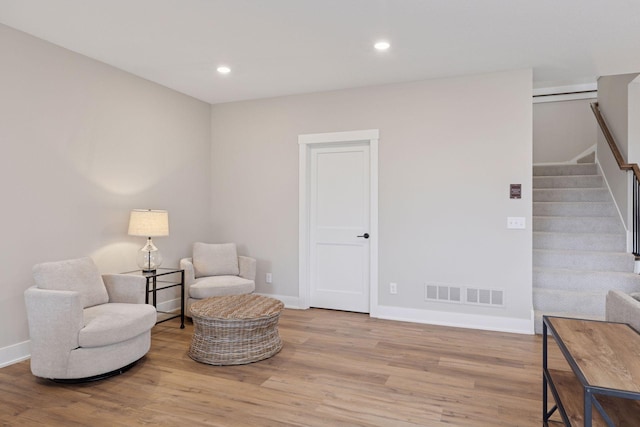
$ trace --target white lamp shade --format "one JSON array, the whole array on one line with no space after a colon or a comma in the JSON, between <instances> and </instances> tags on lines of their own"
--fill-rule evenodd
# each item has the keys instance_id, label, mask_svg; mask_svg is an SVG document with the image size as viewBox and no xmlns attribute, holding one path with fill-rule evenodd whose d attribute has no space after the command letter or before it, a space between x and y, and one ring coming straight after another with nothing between
<instances>
[{"instance_id":1,"label":"white lamp shade","mask_svg":"<svg viewBox=\"0 0 640 427\"><path fill-rule=\"evenodd\" d=\"M134 236L154 237L159 236L169 236L168 212L164 210L151 210L135 209L131 211L129 225L128 234Z\"/></svg>"}]
</instances>

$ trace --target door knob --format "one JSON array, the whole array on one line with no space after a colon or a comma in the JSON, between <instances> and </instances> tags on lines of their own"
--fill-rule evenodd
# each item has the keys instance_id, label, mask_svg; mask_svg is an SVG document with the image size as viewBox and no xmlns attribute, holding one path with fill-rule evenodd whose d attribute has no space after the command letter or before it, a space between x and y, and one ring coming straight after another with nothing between
<instances>
[{"instance_id":1,"label":"door knob","mask_svg":"<svg viewBox=\"0 0 640 427\"><path fill-rule=\"evenodd\" d=\"M367 233L362 234L364 235L359 235L356 237L362 237L366 239L370 238L369 237L369 234Z\"/></svg>"}]
</instances>

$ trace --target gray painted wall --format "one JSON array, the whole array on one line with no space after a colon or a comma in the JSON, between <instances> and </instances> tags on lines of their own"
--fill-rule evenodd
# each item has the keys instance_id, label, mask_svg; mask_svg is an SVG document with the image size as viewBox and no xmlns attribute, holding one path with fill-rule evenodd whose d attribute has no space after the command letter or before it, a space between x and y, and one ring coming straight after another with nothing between
<instances>
[{"instance_id":1,"label":"gray painted wall","mask_svg":"<svg viewBox=\"0 0 640 427\"><path fill-rule=\"evenodd\" d=\"M638 74L638 73L612 76L603 76L598 79L598 102L602 113L624 159L628 162L629 150L628 137L629 133L628 122L629 102L628 93L629 84ZM600 166L610 188L615 202L620 210L625 227L629 229L630 219L630 203L628 199L629 185L629 174L620 170L601 131L598 131L597 155Z\"/></svg>"},{"instance_id":2,"label":"gray painted wall","mask_svg":"<svg viewBox=\"0 0 640 427\"><path fill-rule=\"evenodd\" d=\"M577 100L539 103L533 104L533 164L566 162L574 158L597 143L597 123L590 108L590 104L594 99Z\"/></svg>"},{"instance_id":3,"label":"gray painted wall","mask_svg":"<svg viewBox=\"0 0 640 427\"><path fill-rule=\"evenodd\" d=\"M178 257L188 255L192 241L209 238L211 229L210 164L210 105L14 30L0 24L0 146L0 185L2 195L0 256L0 363L25 350L28 332L23 293L32 283L31 268L36 263L91 255L102 272L118 272L136 268L135 254L145 239L127 236L128 215L132 208L168 209L170 217L170 236L153 239L165 256L165 265L177 266Z\"/></svg>"},{"instance_id":4,"label":"gray painted wall","mask_svg":"<svg viewBox=\"0 0 640 427\"><path fill-rule=\"evenodd\" d=\"M640 74L628 85L628 146L629 156L628 161L631 163L640 163Z\"/></svg>"},{"instance_id":5,"label":"gray painted wall","mask_svg":"<svg viewBox=\"0 0 640 427\"><path fill-rule=\"evenodd\" d=\"M237 241L246 253L258 259L257 292L298 297L298 134L304 134L369 129L379 129L379 297L381 305L407 309L526 319L531 316L531 229L532 136L531 70L516 71L216 105L212 107L212 206L215 242ZM423 301L425 282L440 282L452 285L504 289L506 297L505 307L494 308ZM524 216L529 227L525 230L506 230L507 216ZM509 200L508 193L510 183L522 183L522 200ZM388 294L388 282L398 282L398 295ZM273 272L273 284L265 284L265 272Z\"/></svg>"},{"instance_id":6,"label":"gray painted wall","mask_svg":"<svg viewBox=\"0 0 640 427\"><path fill-rule=\"evenodd\" d=\"M35 263L90 255L103 273L135 269L134 257L143 240L125 235L131 208L168 209L170 217L171 236L154 239L164 254L166 266L176 265L179 258L189 254L192 241L236 241L241 252L259 258L258 292L296 297L298 290L298 134L380 128L380 301L382 305L429 312L467 314L505 319L497 328L507 327L513 319L529 319L531 312L531 231L506 230L506 216L523 216L531 225L532 110L530 70L515 71L220 105L215 107L14 30L0 24L0 56L4 59L0 81L0 143L5 153L0 159L0 174L4 204L2 212L0 324L0 364L28 352L28 332L22 292L32 284L31 269ZM506 293L505 307L493 308L424 302L424 283L433 281L456 285L504 289ZM523 200L508 200L508 184L522 183ZM399 295L388 295L389 281L398 282ZM274 284L264 284L264 272L273 272Z\"/></svg>"}]
</instances>

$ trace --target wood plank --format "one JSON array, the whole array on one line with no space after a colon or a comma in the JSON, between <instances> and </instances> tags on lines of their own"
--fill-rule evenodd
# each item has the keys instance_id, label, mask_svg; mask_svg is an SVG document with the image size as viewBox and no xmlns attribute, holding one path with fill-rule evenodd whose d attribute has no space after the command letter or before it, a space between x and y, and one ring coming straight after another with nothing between
<instances>
[{"instance_id":1,"label":"wood plank","mask_svg":"<svg viewBox=\"0 0 640 427\"><path fill-rule=\"evenodd\" d=\"M184 330L179 329L179 318L157 325L152 330L152 349L136 366L124 374L99 382L76 385L62 385L32 377L27 361L0 369L0 425L101 426L157 425L232 426L516 426L539 426L542 420L541 337L434 326L374 319L364 314L314 309L304 310L286 310L281 315L279 328L284 344L282 351L273 357L253 364L236 366L211 366L192 361L187 354L194 325L188 320Z\"/></svg>"},{"instance_id":2,"label":"wood plank","mask_svg":"<svg viewBox=\"0 0 640 427\"><path fill-rule=\"evenodd\" d=\"M561 318L550 318L549 320L563 341L589 385L599 387L634 392L640 392L640 364L637 359L640 354L640 335L626 324Z\"/></svg>"},{"instance_id":3,"label":"wood plank","mask_svg":"<svg viewBox=\"0 0 640 427\"><path fill-rule=\"evenodd\" d=\"M583 393L579 382L573 373L565 371L549 370L552 377L561 401L567 415L572 426L584 426L583 407ZM594 408L593 419L593 427L606 427L606 423Z\"/></svg>"},{"instance_id":4,"label":"wood plank","mask_svg":"<svg viewBox=\"0 0 640 427\"><path fill-rule=\"evenodd\" d=\"M563 405L572 425L581 426L584 424L584 409L582 388L579 382L573 373L565 371L553 370L549 370L559 394ZM598 400L605 410L616 426L637 426L640 421L640 401L631 400L616 398L612 398L608 396L597 396ZM592 425L595 427L606 427L607 424L594 406L592 416L593 420Z\"/></svg>"}]
</instances>

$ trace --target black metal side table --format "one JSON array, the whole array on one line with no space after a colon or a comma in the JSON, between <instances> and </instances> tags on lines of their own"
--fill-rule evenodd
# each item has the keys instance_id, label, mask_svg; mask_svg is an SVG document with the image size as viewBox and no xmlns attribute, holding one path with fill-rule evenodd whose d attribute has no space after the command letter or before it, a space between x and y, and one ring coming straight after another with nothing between
<instances>
[{"instance_id":1,"label":"black metal side table","mask_svg":"<svg viewBox=\"0 0 640 427\"><path fill-rule=\"evenodd\" d=\"M180 317L181 321L180 329L184 329L184 270L171 268L158 268L154 271L150 272L145 272L141 270L130 271L122 274L134 274L141 275L146 278L146 287L145 302L149 304L149 295L152 295L152 305L157 308L157 292L176 287L180 287L180 313L170 312L158 311L159 319L156 324ZM176 277L179 275L179 282Z\"/></svg>"}]
</instances>

